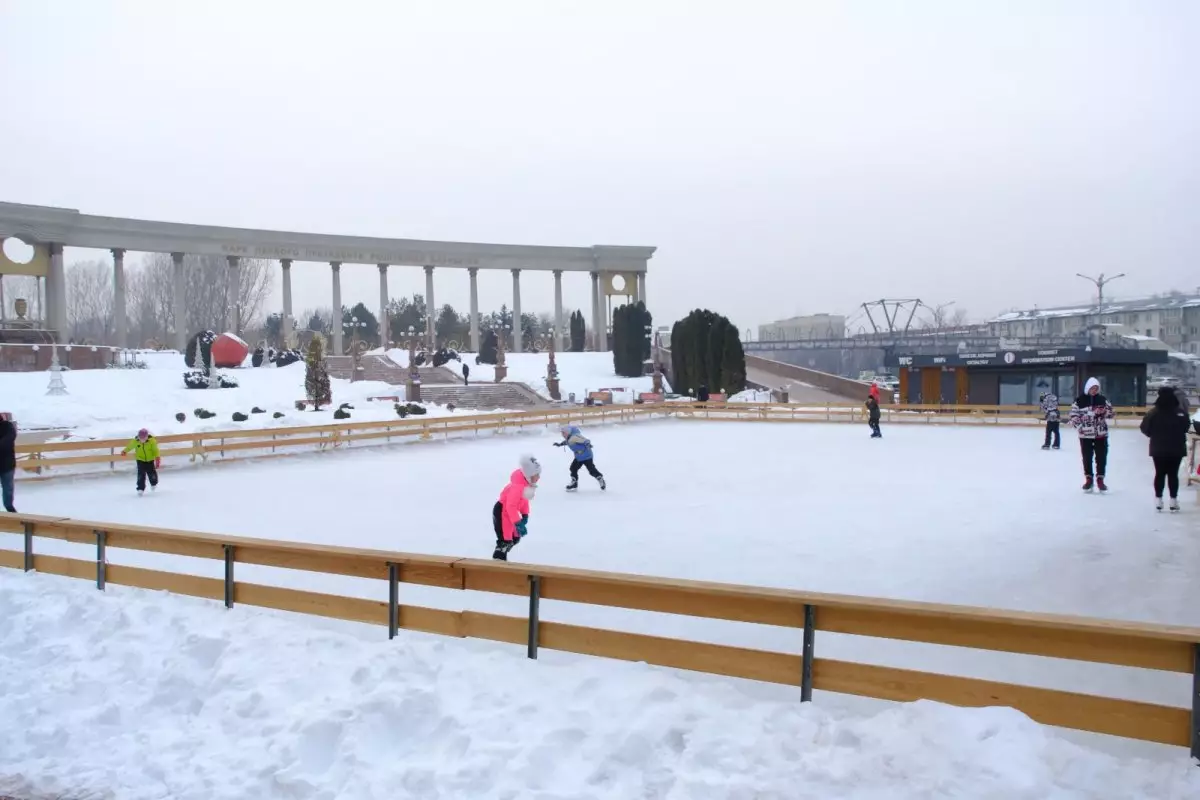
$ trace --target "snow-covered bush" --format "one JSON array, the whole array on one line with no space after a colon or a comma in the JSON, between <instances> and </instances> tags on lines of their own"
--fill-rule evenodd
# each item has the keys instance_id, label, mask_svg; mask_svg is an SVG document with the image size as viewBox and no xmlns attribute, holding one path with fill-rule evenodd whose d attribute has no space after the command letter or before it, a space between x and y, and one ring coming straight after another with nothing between
<instances>
[{"instance_id":1,"label":"snow-covered bush","mask_svg":"<svg viewBox=\"0 0 1200 800\"><path fill-rule=\"evenodd\" d=\"M256 406L251 409L251 414L259 414L266 413L265 409Z\"/></svg>"},{"instance_id":2,"label":"snow-covered bush","mask_svg":"<svg viewBox=\"0 0 1200 800\"><path fill-rule=\"evenodd\" d=\"M248 420L249 416L241 412L233 412L232 417L233 421L238 422L243 422Z\"/></svg>"},{"instance_id":3,"label":"snow-covered bush","mask_svg":"<svg viewBox=\"0 0 1200 800\"><path fill-rule=\"evenodd\" d=\"M333 413L333 418L338 420L349 419L352 415L344 408L339 408Z\"/></svg>"}]
</instances>

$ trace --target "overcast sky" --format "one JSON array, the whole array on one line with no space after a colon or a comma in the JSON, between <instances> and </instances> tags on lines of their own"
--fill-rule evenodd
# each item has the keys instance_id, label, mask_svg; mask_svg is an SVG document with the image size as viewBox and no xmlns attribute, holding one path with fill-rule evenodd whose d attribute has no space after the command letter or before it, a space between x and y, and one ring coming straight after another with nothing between
<instances>
[{"instance_id":1,"label":"overcast sky","mask_svg":"<svg viewBox=\"0 0 1200 800\"><path fill-rule=\"evenodd\" d=\"M1091 294L1075 272L1128 272L1110 291L1120 296L1200 286L1200 1L1116 2L636 2L221 2L0 0L0 200L79 208L84 213L315 232L510 243L656 245L646 289L657 322L669 323L696 306L712 307L745 327L797 313L851 313L861 302L889 296L958 303L978 319L1011 307L1074 302ZM330 303L327 265L297 264L295 309ZM377 273L372 266L343 267L343 300L377 304ZM522 292L526 311L552 308L551 276L527 274ZM437 283L437 300L466 308L467 274L445 271ZM511 301L508 273L480 275L483 308ZM393 268L393 295L424 290L420 268ZM589 279L567 275L566 305L587 305Z\"/></svg>"}]
</instances>

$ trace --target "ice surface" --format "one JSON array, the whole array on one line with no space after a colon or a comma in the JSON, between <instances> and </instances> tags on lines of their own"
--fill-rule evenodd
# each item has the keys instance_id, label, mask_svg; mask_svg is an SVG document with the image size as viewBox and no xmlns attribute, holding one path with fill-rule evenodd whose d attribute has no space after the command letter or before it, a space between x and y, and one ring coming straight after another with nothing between
<instances>
[{"instance_id":1,"label":"ice surface","mask_svg":"<svg viewBox=\"0 0 1200 800\"><path fill-rule=\"evenodd\" d=\"M865 426L667 421L586 428L610 487L603 494L585 473L578 495L563 492L569 460L554 430L165 470L158 495L135 499L130 476L18 484L17 505L22 511L262 537L486 558L492 549L490 508L521 452L533 452L544 465L542 486L532 503L531 536L513 552L513 560L833 592L1200 625L1200 506L1195 489L1186 490L1180 515L1153 512L1147 441L1133 428L1113 431L1108 495L1084 495L1074 436L1066 431L1062 452L1042 452L1040 428L885 426L883 441L869 440ZM1081 734L1044 731L1007 712L959 712L930 706L902 707L817 692L817 711L797 710L793 689L689 676L652 679L685 682L681 760L658 761L659 739L639 737L641 720L658 732L647 689L609 696L610 683L640 687L637 667L571 660L606 693L588 695L571 683L546 708L585 694L596 708L578 718L584 745L565 757L586 783L544 785L545 797L754 796L847 797L1193 797L1185 751ZM830 634L817 634L820 656L1181 705L1190 697L1188 676ZM300 654L272 637L297 639L313 649L307 667L335 688L353 669L378 667L373 651L325 642L326 623L303 618L285 633L257 629L224 637L243 654L221 674L241 691L276 695L253 742L230 748L248 759L256 746L267 770L303 771L288 759L312 713L308 701L288 712L290 666L275 667L276 651ZM546 601L544 619L796 653L801 645L798 631ZM423 744L412 762L392 752L392 763L377 769L368 745L343 737L317 749L331 765L314 778L309 796L335 796L343 781L419 768L450 797L444 765ZM23 611L0 622L4 654L29 649L20 641L69 650L104 627L78 624L65 599L46 639L10 639L46 627ZM385 599L383 583L238 565L237 579ZM524 615L525 599L401 585L401 603ZM396 666L397 673L456 670L460 652L475 652L506 665L511 647L443 641L418 666ZM180 749L208 753L228 720L203 722L181 710L173 746L154 748L157 759ZM524 765L538 746L541 729L512 724L508 750L483 733L465 745L467 754L499 748ZM220 576L219 563L110 549L110 561ZM556 691L540 671L549 654L534 667L517 660L473 681L479 692L498 692L494 672ZM524 720L524 706L539 710L542 698L479 695L499 717ZM922 775L898 794L882 790L868 771L908 770L911 758ZM728 750L728 758L691 745L725 729L758 745ZM106 657L153 665L162 659L105 638ZM674 793L630 787L654 774L676 781L723 781L716 789L675 782ZM50 746L70 733L45 733L42 752L63 775L74 761ZM38 539L38 551L91 558L89 546ZM1084 743L1120 757L1119 767L1097 754L1063 756L1064 740ZM739 709L725 720L703 686L712 684ZM161 624L175 637L176 601L158 598ZM72 727L50 711L77 707L44 699L47 726ZM259 650L264 669L280 670L279 684L248 671ZM329 714L355 715L359 698L346 698ZM403 659L424 646L403 632ZM498 770L479 765L476 775L499 781ZM470 728L443 708L430 714ZM946 780L942 795L919 780ZM385 694L405 696L400 677ZM1159 767L1131 761L1133 755L1152 757ZM480 788L478 796L504 796L501 789ZM4 536L4 547L20 549L18 537ZM511 796L539 796L531 784ZM126 724L151 725L140 713ZM856 757L837 760L843 746ZM217 691L200 676L187 679Z\"/></svg>"}]
</instances>

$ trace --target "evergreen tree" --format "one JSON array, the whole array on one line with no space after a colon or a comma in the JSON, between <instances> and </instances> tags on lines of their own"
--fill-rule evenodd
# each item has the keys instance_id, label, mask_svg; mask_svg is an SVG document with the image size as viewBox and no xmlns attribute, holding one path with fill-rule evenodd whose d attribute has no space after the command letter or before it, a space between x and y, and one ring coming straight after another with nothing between
<instances>
[{"instance_id":1,"label":"evergreen tree","mask_svg":"<svg viewBox=\"0 0 1200 800\"><path fill-rule=\"evenodd\" d=\"M737 328L726 318L707 310L698 309L673 325L671 337L672 361L675 385L681 391L694 393L700 385L705 385L713 392L724 390L732 395L745 389L745 357Z\"/></svg>"},{"instance_id":2,"label":"evergreen tree","mask_svg":"<svg viewBox=\"0 0 1200 800\"><path fill-rule=\"evenodd\" d=\"M583 352L585 348L586 338L586 323L581 310L575 310L570 317L570 348L571 352Z\"/></svg>"},{"instance_id":3,"label":"evergreen tree","mask_svg":"<svg viewBox=\"0 0 1200 800\"><path fill-rule=\"evenodd\" d=\"M478 356L479 362L485 364L496 364L498 356L498 337L495 329L488 329L484 335Z\"/></svg>"},{"instance_id":4,"label":"evergreen tree","mask_svg":"<svg viewBox=\"0 0 1200 800\"><path fill-rule=\"evenodd\" d=\"M332 401L332 395L330 381L326 365L322 340L320 336L313 336L307 351L306 362L305 389L307 398L314 406L314 410L320 410L320 405L329 405Z\"/></svg>"},{"instance_id":5,"label":"evergreen tree","mask_svg":"<svg viewBox=\"0 0 1200 800\"><path fill-rule=\"evenodd\" d=\"M350 323L355 317L359 323L366 323L366 325L358 328L358 339L370 341L377 341L379 336L379 324L377 318L361 301L351 308L342 310L342 321L343 325ZM351 330L349 337L354 336ZM342 330L350 330L345 326Z\"/></svg>"}]
</instances>

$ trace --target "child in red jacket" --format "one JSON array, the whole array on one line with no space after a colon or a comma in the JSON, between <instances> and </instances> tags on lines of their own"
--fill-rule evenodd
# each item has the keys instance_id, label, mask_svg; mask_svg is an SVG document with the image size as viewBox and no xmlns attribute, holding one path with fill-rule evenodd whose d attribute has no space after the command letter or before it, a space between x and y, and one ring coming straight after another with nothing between
<instances>
[{"instance_id":1,"label":"child in red jacket","mask_svg":"<svg viewBox=\"0 0 1200 800\"><path fill-rule=\"evenodd\" d=\"M533 498L541 470L540 464L533 455L523 455L519 462L519 468L513 471L508 484L501 492L499 500L494 504L492 513L496 544L493 559L506 561L508 552L527 534L527 524L530 510L529 501Z\"/></svg>"}]
</instances>

